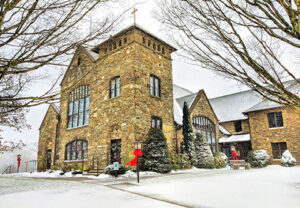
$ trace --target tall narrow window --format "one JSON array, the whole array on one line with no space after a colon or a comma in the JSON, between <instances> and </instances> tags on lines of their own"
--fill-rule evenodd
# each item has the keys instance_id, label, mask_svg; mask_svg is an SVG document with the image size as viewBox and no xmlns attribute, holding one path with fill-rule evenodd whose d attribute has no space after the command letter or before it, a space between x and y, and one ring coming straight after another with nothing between
<instances>
[{"instance_id":1,"label":"tall narrow window","mask_svg":"<svg viewBox=\"0 0 300 208\"><path fill-rule=\"evenodd\" d=\"M151 45L151 40L148 40L148 47L152 46Z\"/></svg>"},{"instance_id":2,"label":"tall narrow window","mask_svg":"<svg viewBox=\"0 0 300 208\"><path fill-rule=\"evenodd\" d=\"M239 121L235 121L234 124L235 128L235 132L241 132L242 130L242 124L240 120Z\"/></svg>"},{"instance_id":3,"label":"tall narrow window","mask_svg":"<svg viewBox=\"0 0 300 208\"><path fill-rule=\"evenodd\" d=\"M162 54L165 54L165 50L163 46L162 49Z\"/></svg>"},{"instance_id":4,"label":"tall narrow window","mask_svg":"<svg viewBox=\"0 0 300 208\"><path fill-rule=\"evenodd\" d=\"M87 141L81 140L74 140L66 145L65 154L65 160L78 160L87 159L87 148L88 144Z\"/></svg>"},{"instance_id":5,"label":"tall narrow window","mask_svg":"<svg viewBox=\"0 0 300 208\"><path fill-rule=\"evenodd\" d=\"M161 118L154 116L152 116L151 121L151 127L154 128L158 128L162 129L162 122Z\"/></svg>"},{"instance_id":6,"label":"tall narrow window","mask_svg":"<svg viewBox=\"0 0 300 208\"><path fill-rule=\"evenodd\" d=\"M143 44L147 43L146 42L146 38L144 36L143 38Z\"/></svg>"},{"instance_id":7,"label":"tall narrow window","mask_svg":"<svg viewBox=\"0 0 300 208\"><path fill-rule=\"evenodd\" d=\"M120 96L120 77L118 76L119 77L115 77L111 80L110 87L110 98L114 98Z\"/></svg>"},{"instance_id":8,"label":"tall narrow window","mask_svg":"<svg viewBox=\"0 0 300 208\"><path fill-rule=\"evenodd\" d=\"M81 63L81 58L79 56L77 60L77 65L79 66Z\"/></svg>"},{"instance_id":9,"label":"tall narrow window","mask_svg":"<svg viewBox=\"0 0 300 208\"><path fill-rule=\"evenodd\" d=\"M123 46L122 45L122 40L119 40L119 47Z\"/></svg>"},{"instance_id":10,"label":"tall narrow window","mask_svg":"<svg viewBox=\"0 0 300 208\"><path fill-rule=\"evenodd\" d=\"M67 128L72 128L89 124L89 105L90 87L88 86L80 86L71 92L69 96L68 113L68 119Z\"/></svg>"},{"instance_id":11,"label":"tall narrow window","mask_svg":"<svg viewBox=\"0 0 300 208\"><path fill-rule=\"evenodd\" d=\"M157 77L153 75L151 75L150 78L150 94L154 96L160 97L160 79Z\"/></svg>"},{"instance_id":12,"label":"tall narrow window","mask_svg":"<svg viewBox=\"0 0 300 208\"><path fill-rule=\"evenodd\" d=\"M283 125L282 112L272 112L274 113L269 113L267 114L268 118L269 128L283 127Z\"/></svg>"}]
</instances>

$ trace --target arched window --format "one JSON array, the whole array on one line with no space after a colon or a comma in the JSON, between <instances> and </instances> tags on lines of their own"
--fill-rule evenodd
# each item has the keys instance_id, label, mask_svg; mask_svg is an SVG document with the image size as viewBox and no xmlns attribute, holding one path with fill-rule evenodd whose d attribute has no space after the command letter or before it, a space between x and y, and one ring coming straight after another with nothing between
<instances>
[{"instance_id":1,"label":"arched window","mask_svg":"<svg viewBox=\"0 0 300 208\"><path fill-rule=\"evenodd\" d=\"M212 152L216 152L217 147L216 140L215 125L212 121L207 118L202 116L198 116L193 118L193 127L194 127L196 131L198 131L207 138L209 144L212 150Z\"/></svg>"},{"instance_id":2,"label":"arched window","mask_svg":"<svg viewBox=\"0 0 300 208\"><path fill-rule=\"evenodd\" d=\"M68 115L68 123L67 128L72 128L81 126L89 124L89 117L90 91L90 87L88 86L80 86L71 92L69 96Z\"/></svg>"},{"instance_id":3,"label":"arched window","mask_svg":"<svg viewBox=\"0 0 300 208\"><path fill-rule=\"evenodd\" d=\"M66 145L65 154L65 160L78 160L87 159L87 148L88 144L87 141L81 140L74 140Z\"/></svg>"}]
</instances>

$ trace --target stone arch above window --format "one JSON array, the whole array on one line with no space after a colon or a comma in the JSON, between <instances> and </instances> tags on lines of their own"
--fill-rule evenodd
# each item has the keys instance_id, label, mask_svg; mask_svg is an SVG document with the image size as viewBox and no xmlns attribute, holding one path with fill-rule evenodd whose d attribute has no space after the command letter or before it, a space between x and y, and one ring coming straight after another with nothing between
<instances>
[{"instance_id":1,"label":"stone arch above window","mask_svg":"<svg viewBox=\"0 0 300 208\"><path fill-rule=\"evenodd\" d=\"M89 115L90 95L90 87L88 86L79 86L79 87L75 89L69 94L68 115L68 121L67 128L73 128L89 124Z\"/></svg>"},{"instance_id":2,"label":"stone arch above window","mask_svg":"<svg viewBox=\"0 0 300 208\"><path fill-rule=\"evenodd\" d=\"M216 134L215 125L209 118L202 116L195 116L197 117L193 117L192 122L194 129L198 132L199 132L206 137L210 146L212 150L212 152L216 152L217 148L216 139Z\"/></svg>"},{"instance_id":3,"label":"stone arch above window","mask_svg":"<svg viewBox=\"0 0 300 208\"><path fill-rule=\"evenodd\" d=\"M88 142L84 140L74 140L70 142L66 145L65 152L65 159L66 161L71 160L78 160L87 159L88 146Z\"/></svg>"}]
</instances>

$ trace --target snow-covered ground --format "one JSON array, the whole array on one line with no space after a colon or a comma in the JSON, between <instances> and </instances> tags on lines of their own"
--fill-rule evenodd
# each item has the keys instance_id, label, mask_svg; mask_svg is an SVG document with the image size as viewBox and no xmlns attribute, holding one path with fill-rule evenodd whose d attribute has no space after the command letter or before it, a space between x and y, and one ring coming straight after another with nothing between
<instances>
[{"instance_id":1,"label":"snow-covered ground","mask_svg":"<svg viewBox=\"0 0 300 208\"><path fill-rule=\"evenodd\" d=\"M215 170L207 170L193 169L185 171L179 171L168 174L142 173L140 184L137 184L135 180L135 173L131 172L117 179L110 177L105 178L104 176L83 179L76 176L54 177L47 179L39 178L48 173L36 173L35 178L23 177L27 174L20 174L7 177L0 176L0 207L27 208L41 207L45 208L74 207L155 207L217 207L228 208L241 207L245 208L249 207L278 208L276 207L300 208L300 166L294 167L269 166L261 169L241 170L231 170L227 169Z\"/></svg>"}]
</instances>

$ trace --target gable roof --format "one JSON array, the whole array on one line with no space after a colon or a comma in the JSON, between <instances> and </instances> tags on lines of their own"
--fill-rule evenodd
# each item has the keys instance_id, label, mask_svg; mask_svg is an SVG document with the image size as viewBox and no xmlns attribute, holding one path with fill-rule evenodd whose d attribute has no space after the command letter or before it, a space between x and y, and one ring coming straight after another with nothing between
<instances>
[{"instance_id":1,"label":"gable roof","mask_svg":"<svg viewBox=\"0 0 300 208\"><path fill-rule=\"evenodd\" d=\"M74 53L72 58L65 72L60 84L61 85L65 78L67 74L68 70L69 70L72 63L76 54L77 54L79 50L83 50L83 52L87 53L89 56L91 60L92 62L93 60L93 62L97 60L99 55L95 52L82 46L78 46L75 52Z\"/></svg>"},{"instance_id":2,"label":"gable roof","mask_svg":"<svg viewBox=\"0 0 300 208\"><path fill-rule=\"evenodd\" d=\"M216 116L220 123L229 121L242 120L249 119L245 114L255 111L276 108L281 107L281 105L277 103L264 99L261 95L253 90L244 91L217 97L209 99L211 105ZM184 102L185 100L190 108L192 108L194 102L197 102L197 97L198 93L191 93L180 97L176 97L173 101L177 103L176 109L174 106L174 113L178 117L182 112ZM299 96L300 96L300 84L294 80L283 82L287 87L291 91ZM183 122L174 116L175 122L180 124ZM174 91L185 89L181 87L181 89L174 87ZM173 92L174 97L181 93ZM175 111L182 111L180 113ZM178 105L180 108L179 110ZM185 91L188 92L188 90Z\"/></svg>"},{"instance_id":3,"label":"gable roof","mask_svg":"<svg viewBox=\"0 0 300 208\"><path fill-rule=\"evenodd\" d=\"M55 105L56 104L51 103L48 107L47 111L46 112L40 125L39 130L40 130L43 124L50 109L52 107L57 114L58 116L60 111L59 109L60 108Z\"/></svg>"},{"instance_id":4,"label":"gable roof","mask_svg":"<svg viewBox=\"0 0 300 208\"><path fill-rule=\"evenodd\" d=\"M196 97L198 93L198 92L196 93L192 93L189 95L184 96L176 99L176 100L178 104L181 108L182 109L183 109L184 103L185 102L187 102L188 107L190 108Z\"/></svg>"},{"instance_id":5,"label":"gable roof","mask_svg":"<svg viewBox=\"0 0 300 208\"><path fill-rule=\"evenodd\" d=\"M59 114L60 114L60 107L53 103L51 103L50 106L52 106L56 113Z\"/></svg>"}]
</instances>

